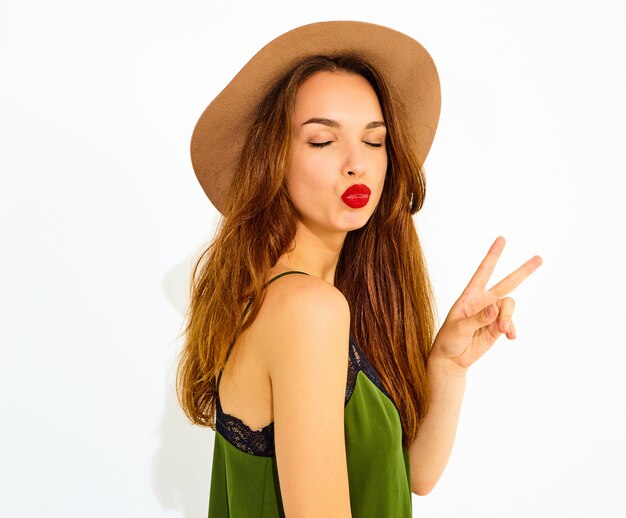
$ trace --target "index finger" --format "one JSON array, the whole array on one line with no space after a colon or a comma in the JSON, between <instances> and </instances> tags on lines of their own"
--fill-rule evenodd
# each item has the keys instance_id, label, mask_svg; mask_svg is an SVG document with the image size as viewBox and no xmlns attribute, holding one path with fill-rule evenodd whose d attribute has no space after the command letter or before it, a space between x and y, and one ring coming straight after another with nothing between
<instances>
[{"instance_id":1,"label":"index finger","mask_svg":"<svg viewBox=\"0 0 626 518\"><path fill-rule=\"evenodd\" d=\"M501 298L512 291L524 280L540 266L543 262L542 258L538 255L535 255L521 266L488 290L490 292Z\"/></svg>"}]
</instances>

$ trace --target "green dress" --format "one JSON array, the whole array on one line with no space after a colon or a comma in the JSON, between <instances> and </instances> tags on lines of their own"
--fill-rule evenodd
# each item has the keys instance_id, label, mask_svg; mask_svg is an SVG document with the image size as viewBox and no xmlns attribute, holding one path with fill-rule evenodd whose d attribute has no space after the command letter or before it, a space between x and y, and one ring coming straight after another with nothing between
<instances>
[{"instance_id":1,"label":"green dress","mask_svg":"<svg viewBox=\"0 0 626 518\"><path fill-rule=\"evenodd\" d=\"M344 420L351 509L353 518L408 518L412 516L412 500L408 451L402 445L402 433L400 417L397 409L368 360L350 333L349 361L345 401ZM240 420L223 412L218 397L216 404L216 426L208 514L209 518L284 518L274 446L274 422L257 431L251 429ZM306 272L287 271L271 279L267 284L286 274Z\"/></svg>"}]
</instances>

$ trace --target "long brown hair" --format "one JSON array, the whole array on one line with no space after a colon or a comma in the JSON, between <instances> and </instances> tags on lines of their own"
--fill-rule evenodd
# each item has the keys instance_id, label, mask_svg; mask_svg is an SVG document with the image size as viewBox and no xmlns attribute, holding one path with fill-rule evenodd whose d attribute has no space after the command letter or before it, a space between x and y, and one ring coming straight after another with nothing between
<instances>
[{"instance_id":1,"label":"long brown hair","mask_svg":"<svg viewBox=\"0 0 626 518\"><path fill-rule=\"evenodd\" d=\"M266 274L294 242L298 215L286 189L285 172L291 147L292 117L296 91L306 78L319 71L358 73L368 80L377 94L387 128L388 167L380 202L367 223L361 228L348 232L341 251L335 275L335 286L346 296L351 312L351 332L377 372L399 411L403 430L403 446L407 448L415 438L428 409L430 393L427 381L426 366L435 330L435 302L424 256L412 217L424 204L426 185L422 162L414 151L412 138L401 100L393 96L389 85L372 66L358 56L345 55L337 57L317 56L305 59L276 81L260 104L242 150L215 238L199 256L192 271L185 337L177 372L177 394L183 410L192 422L215 429L216 382L236 338L255 320L264 299ZM242 322L241 307L246 301L255 301Z\"/></svg>"}]
</instances>

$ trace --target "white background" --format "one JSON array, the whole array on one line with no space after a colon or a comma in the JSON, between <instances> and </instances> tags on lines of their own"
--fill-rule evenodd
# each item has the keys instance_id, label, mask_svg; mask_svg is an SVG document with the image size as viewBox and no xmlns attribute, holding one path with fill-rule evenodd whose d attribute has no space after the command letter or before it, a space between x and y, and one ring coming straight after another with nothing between
<instances>
[{"instance_id":1,"label":"white background","mask_svg":"<svg viewBox=\"0 0 626 518\"><path fill-rule=\"evenodd\" d=\"M415 217L437 294L441 322L498 234L508 240L489 287L537 253L545 263L515 291L517 340L501 339L470 371L455 447L444 475L429 496L413 496L415 517L625 517L623 491L626 481L624 346L624 190L626 3L615 1L411 1L329 1L283 2L42 1L2 0L0 7L0 291L0 515L8 517L203 517L207 512L214 432L187 423L174 396L174 375L192 260L213 237L218 216L194 177L188 153L191 132L200 113L256 51L280 33L309 22L336 19L370 20L407 33L425 45L437 64L442 86L442 111L438 132L426 164L428 190L425 208Z\"/></svg>"}]
</instances>

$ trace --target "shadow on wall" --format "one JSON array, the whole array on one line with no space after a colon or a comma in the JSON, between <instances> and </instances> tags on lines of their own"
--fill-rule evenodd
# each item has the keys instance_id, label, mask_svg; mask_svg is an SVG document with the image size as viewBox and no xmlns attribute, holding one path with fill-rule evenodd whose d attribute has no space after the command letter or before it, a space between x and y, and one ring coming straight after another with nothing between
<instances>
[{"instance_id":1,"label":"shadow on wall","mask_svg":"<svg viewBox=\"0 0 626 518\"><path fill-rule=\"evenodd\" d=\"M159 438L158 447L153 459L152 470L152 487L159 501L165 509L181 509L179 516L185 518L196 518L208 515L208 505L214 437L212 429L191 424L180 407L175 392L175 379L177 356L182 346L182 337L177 341L172 341L171 358L166 359L168 366L167 370L164 409L160 427L156 432ZM177 310L181 317L181 331L188 298L187 289L190 270L187 263L181 263L166 275L163 281L162 288L168 300Z\"/></svg>"}]
</instances>

